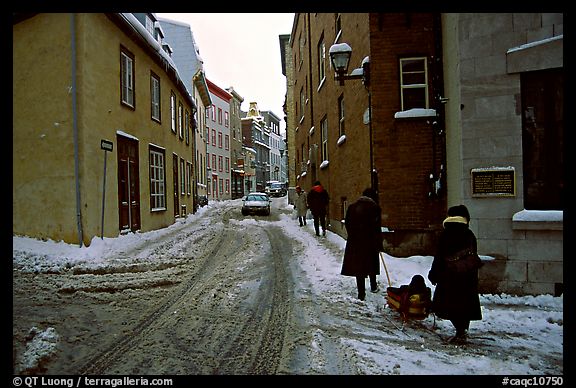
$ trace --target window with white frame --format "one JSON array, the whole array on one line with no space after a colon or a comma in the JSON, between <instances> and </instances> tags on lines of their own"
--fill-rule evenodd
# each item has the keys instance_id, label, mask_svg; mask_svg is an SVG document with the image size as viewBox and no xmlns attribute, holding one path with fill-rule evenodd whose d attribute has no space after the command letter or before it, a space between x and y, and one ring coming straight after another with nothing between
<instances>
[{"instance_id":1,"label":"window with white frame","mask_svg":"<svg viewBox=\"0 0 576 388\"><path fill-rule=\"evenodd\" d=\"M328 128L327 119L325 116L321 121L321 153L322 161L328 160Z\"/></svg>"},{"instance_id":2,"label":"window with white frame","mask_svg":"<svg viewBox=\"0 0 576 388\"><path fill-rule=\"evenodd\" d=\"M339 126L339 137L343 135L345 135L345 124L344 97L342 93L338 99L338 106Z\"/></svg>"},{"instance_id":3,"label":"window with white frame","mask_svg":"<svg viewBox=\"0 0 576 388\"><path fill-rule=\"evenodd\" d=\"M193 178L192 163L188 162L186 162L187 176L187 181L186 188L188 197L189 196L191 195L192 182Z\"/></svg>"},{"instance_id":4,"label":"window with white frame","mask_svg":"<svg viewBox=\"0 0 576 388\"><path fill-rule=\"evenodd\" d=\"M404 111L416 108L422 108L426 109L429 107L428 96L428 86L427 63L426 57L413 57L411 58L401 58L400 63L401 110Z\"/></svg>"},{"instance_id":5,"label":"window with white frame","mask_svg":"<svg viewBox=\"0 0 576 388\"><path fill-rule=\"evenodd\" d=\"M178 110L178 130L180 139L183 139L184 137L184 123L183 106L181 101L179 101Z\"/></svg>"},{"instance_id":6,"label":"window with white frame","mask_svg":"<svg viewBox=\"0 0 576 388\"><path fill-rule=\"evenodd\" d=\"M134 87L135 83L134 64L134 55L121 46L121 103L127 105L133 108L135 107L135 94Z\"/></svg>"},{"instance_id":7,"label":"window with white frame","mask_svg":"<svg viewBox=\"0 0 576 388\"><path fill-rule=\"evenodd\" d=\"M324 80L325 78L326 66L325 56L326 58L325 51L325 47L324 36L322 35L318 44L318 71L319 83L321 84Z\"/></svg>"},{"instance_id":8,"label":"window with white frame","mask_svg":"<svg viewBox=\"0 0 576 388\"><path fill-rule=\"evenodd\" d=\"M304 118L305 106L306 99L305 92L304 88L302 87L300 91L300 122Z\"/></svg>"},{"instance_id":9,"label":"window with white frame","mask_svg":"<svg viewBox=\"0 0 576 388\"><path fill-rule=\"evenodd\" d=\"M165 150L150 145L149 150L150 185L150 205L151 211L166 210L165 174Z\"/></svg>"},{"instance_id":10,"label":"window with white frame","mask_svg":"<svg viewBox=\"0 0 576 388\"><path fill-rule=\"evenodd\" d=\"M184 195L185 195L186 184L185 163L184 159L180 158L180 165L181 177L180 184L181 194Z\"/></svg>"},{"instance_id":11,"label":"window with white frame","mask_svg":"<svg viewBox=\"0 0 576 388\"><path fill-rule=\"evenodd\" d=\"M151 73L150 83L151 93L151 118L156 121L161 122L160 99L160 81L159 77L155 74Z\"/></svg>"},{"instance_id":12,"label":"window with white frame","mask_svg":"<svg viewBox=\"0 0 576 388\"><path fill-rule=\"evenodd\" d=\"M173 91L171 91L170 100L171 123L171 129L173 133L176 133L176 96Z\"/></svg>"},{"instance_id":13,"label":"window with white frame","mask_svg":"<svg viewBox=\"0 0 576 388\"><path fill-rule=\"evenodd\" d=\"M185 136L186 144L189 144L190 140L190 114L188 110L186 108L185 113L185 119L184 123L185 127Z\"/></svg>"}]
</instances>

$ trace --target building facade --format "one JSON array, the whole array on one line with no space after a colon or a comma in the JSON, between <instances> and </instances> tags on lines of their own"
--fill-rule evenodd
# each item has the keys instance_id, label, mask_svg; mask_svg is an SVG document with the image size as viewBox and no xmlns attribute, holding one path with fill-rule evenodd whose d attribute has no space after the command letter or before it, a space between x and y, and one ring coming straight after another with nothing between
<instances>
[{"instance_id":1,"label":"building facade","mask_svg":"<svg viewBox=\"0 0 576 388\"><path fill-rule=\"evenodd\" d=\"M294 156L295 184L308 192L316 181L320 181L330 195L328 214L329 229L343 236L346 232L342 222L348 205L357 199L365 188L371 185L369 151L369 126L365 123L364 114L368 106L368 92L360 80L348 81L344 87L334 81L334 75L329 56L329 49L334 43L346 42L353 47L350 68L360 67L364 57L369 54L369 33L368 14L344 14L324 13L312 14L296 13L291 40L291 50L294 73L293 78L292 95L294 119L289 121L295 126L287 125L287 132L294 132ZM288 140L293 135L287 134Z\"/></svg>"},{"instance_id":2,"label":"building facade","mask_svg":"<svg viewBox=\"0 0 576 388\"><path fill-rule=\"evenodd\" d=\"M211 108L206 111L207 141L207 194L210 200L224 200L231 199L231 169L230 148L231 144L230 135L230 110L232 95L209 80L207 79L208 88L210 93L213 104Z\"/></svg>"},{"instance_id":3,"label":"building facade","mask_svg":"<svg viewBox=\"0 0 576 388\"><path fill-rule=\"evenodd\" d=\"M167 19L159 19L160 25L164 35L163 43L169 46L171 57L177 66L180 74L197 107L196 111L193 117L195 124L194 138L196 150L194 164L196 181L193 182L194 198L207 197L206 155L206 110L212 103L205 76L199 50L190 27L188 24Z\"/></svg>"},{"instance_id":4,"label":"building facade","mask_svg":"<svg viewBox=\"0 0 576 388\"><path fill-rule=\"evenodd\" d=\"M296 185L295 162L296 149L295 146L295 130L296 126L295 122L294 103L294 93L293 91L294 83L293 79L294 75L294 65L291 42L291 34L284 34L279 36L282 69L282 73L286 78L286 91L285 102L283 107L284 111L284 120L286 124L285 145L285 149L284 158L286 162L286 177L288 184L288 202L293 205Z\"/></svg>"},{"instance_id":5,"label":"building facade","mask_svg":"<svg viewBox=\"0 0 576 388\"><path fill-rule=\"evenodd\" d=\"M160 34L156 34L153 14L148 15L150 24L143 24L132 14L103 13L13 15L13 61L19 65L13 68L13 234L88 245L94 237L114 237L130 231L148 231L165 227L193 210L194 148L192 120L196 107L171 58L162 46Z\"/></svg>"},{"instance_id":6,"label":"building facade","mask_svg":"<svg viewBox=\"0 0 576 388\"><path fill-rule=\"evenodd\" d=\"M231 168L231 198L234 199L240 198L244 196L244 172L245 174L244 163L245 158L243 154L241 114L241 105L244 100L232 87L226 89L232 97L230 104L230 134L231 144L230 148Z\"/></svg>"},{"instance_id":7,"label":"building facade","mask_svg":"<svg viewBox=\"0 0 576 388\"><path fill-rule=\"evenodd\" d=\"M256 191L265 192L266 183L270 180L270 130L259 110L256 102L250 102L248 111L245 116L241 119L242 123L242 129L244 146L255 151L256 157L254 162L255 178L255 186L251 191Z\"/></svg>"},{"instance_id":8,"label":"building facade","mask_svg":"<svg viewBox=\"0 0 576 388\"><path fill-rule=\"evenodd\" d=\"M330 230L346 236L342 223L348 203L358 197L363 188L372 185L378 188L386 252L396 256L429 255L435 254L435 243L448 207L462 202L470 209L472 220L470 226L478 238L479 253L487 259L480 273L480 285L483 292L506 292L519 294L562 293L564 180L563 125L563 14L443 14L427 13L331 14L296 14L290 42L293 65L292 107L286 111L294 117L286 129L294 135L296 184L308 189L318 179L332 196L329 210ZM348 75L361 74L336 83L328 54L331 45L346 42L352 49Z\"/></svg>"},{"instance_id":9,"label":"building facade","mask_svg":"<svg viewBox=\"0 0 576 388\"><path fill-rule=\"evenodd\" d=\"M481 285L483 290L496 290L517 294L561 294L563 290L563 212L565 205L564 118L563 13L514 13L476 14L442 14L442 29L445 75L448 205L462 203L469 207L472 216L471 227L478 238L479 252L495 258L482 268Z\"/></svg>"},{"instance_id":10,"label":"building facade","mask_svg":"<svg viewBox=\"0 0 576 388\"><path fill-rule=\"evenodd\" d=\"M283 147L284 139L280 132L280 119L271 111L261 111L265 126L269 131L269 139L270 153L269 157L270 165L270 180L285 183L282 177L282 171L286 169L282 164L283 159L280 152Z\"/></svg>"}]
</instances>

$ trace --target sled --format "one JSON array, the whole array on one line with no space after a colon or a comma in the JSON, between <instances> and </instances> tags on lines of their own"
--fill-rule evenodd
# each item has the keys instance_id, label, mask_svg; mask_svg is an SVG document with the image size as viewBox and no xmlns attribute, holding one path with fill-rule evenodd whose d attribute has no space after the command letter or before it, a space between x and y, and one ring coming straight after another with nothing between
<instances>
[{"instance_id":1,"label":"sled","mask_svg":"<svg viewBox=\"0 0 576 388\"><path fill-rule=\"evenodd\" d=\"M431 312L431 289L425 285L422 275L414 275L411 280L410 284L397 287L387 287L387 301L389 306L393 309L399 312L404 321L412 319L418 320L422 320L428 317Z\"/></svg>"}]
</instances>

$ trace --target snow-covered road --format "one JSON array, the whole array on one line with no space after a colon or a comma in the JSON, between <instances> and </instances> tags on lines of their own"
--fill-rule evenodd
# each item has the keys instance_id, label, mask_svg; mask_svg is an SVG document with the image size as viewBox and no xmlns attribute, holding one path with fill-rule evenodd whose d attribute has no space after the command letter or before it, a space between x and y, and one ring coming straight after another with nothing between
<instances>
[{"instance_id":1,"label":"snow-covered road","mask_svg":"<svg viewBox=\"0 0 576 388\"><path fill-rule=\"evenodd\" d=\"M483 295L481 299L484 319L471 324L472 344L464 346L448 345L439 338L452 334L451 323L439 320L432 331L433 317L404 325L386 303L385 292L367 295L366 302L355 299L355 279L339 275L345 241L331 232L326 238L314 236L311 225L299 229L284 198L273 199L273 211L271 217L242 217L239 200L213 203L164 230L93 241L90 247L79 248L66 244L13 237L13 326L14 372L22 374L117 374L126 375L253 374L557 374L563 374L563 299L545 295L534 297ZM405 284L413 274L427 275L432 257L395 258L385 255L393 285ZM386 289L387 281L383 275L379 280L382 289Z\"/></svg>"}]
</instances>

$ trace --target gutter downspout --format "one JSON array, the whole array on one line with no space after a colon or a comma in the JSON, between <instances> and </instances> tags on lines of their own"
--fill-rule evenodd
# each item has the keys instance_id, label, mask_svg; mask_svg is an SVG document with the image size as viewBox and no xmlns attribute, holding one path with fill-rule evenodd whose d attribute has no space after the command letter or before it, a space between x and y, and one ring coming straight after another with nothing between
<instances>
[{"instance_id":1,"label":"gutter downspout","mask_svg":"<svg viewBox=\"0 0 576 388\"><path fill-rule=\"evenodd\" d=\"M74 154L75 181L76 203L76 218L79 241L79 246L83 247L83 242L82 217L81 212L81 201L79 177L79 152L77 102L76 67L76 36L75 27L76 21L75 14L71 13L71 58L72 96L73 128Z\"/></svg>"}]
</instances>

